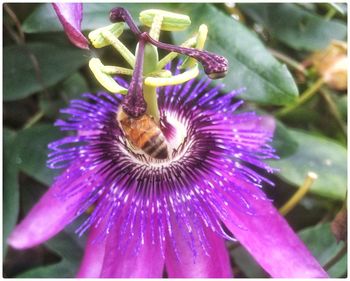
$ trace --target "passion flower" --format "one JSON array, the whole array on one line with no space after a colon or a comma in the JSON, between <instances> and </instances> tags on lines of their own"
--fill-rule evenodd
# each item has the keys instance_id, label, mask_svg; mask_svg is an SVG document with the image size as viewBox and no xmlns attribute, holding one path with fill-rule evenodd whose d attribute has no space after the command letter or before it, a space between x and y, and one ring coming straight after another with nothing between
<instances>
[{"instance_id":1,"label":"passion flower","mask_svg":"<svg viewBox=\"0 0 350 281\"><path fill-rule=\"evenodd\" d=\"M19 250L38 245L61 231L65 226L92 206L94 210L77 231L80 235L89 229L88 241L78 277L162 277L164 266L169 277L231 277L232 273L228 254L224 240L238 240L272 277L327 277L325 272L261 190L263 183L273 184L270 180L258 173L255 168L270 173L274 170L263 161L276 157L274 149L269 145L274 132L274 120L269 117L259 117L253 112L235 113L243 101L233 101L237 91L224 94L220 92L221 86L211 87L209 79L203 78L199 81L192 79L179 85L160 87L152 92L142 76L143 51L148 37L142 34L130 85L119 77L115 89L127 89L127 96L106 93L84 94L82 100L72 100L69 108L62 110L68 117L55 123L61 130L69 131L70 135L49 145L50 150L48 164L50 168L65 169L48 191L14 230L9 238L9 244ZM148 94L153 94L160 114L154 117L167 143L167 157L158 158L133 145L118 120L118 112L124 109L134 119L147 114L150 106ZM101 75L102 69L94 69L102 80L111 83ZM204 60L206 55L216 58L212 53L205 53ZM134 57L127 55L132 63Z\"/></svg>"}]
</instances>

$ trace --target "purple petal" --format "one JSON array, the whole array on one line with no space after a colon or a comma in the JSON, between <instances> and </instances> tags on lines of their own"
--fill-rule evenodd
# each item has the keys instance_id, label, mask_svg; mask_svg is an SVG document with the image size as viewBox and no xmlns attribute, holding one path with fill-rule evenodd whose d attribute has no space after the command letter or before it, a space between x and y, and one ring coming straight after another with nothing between
<instances>
[{"instance_id":1,"label":"purple petal","mask_svg":"<svg viewBox=\"0 0 350 281\"><path fill-rule=\"evenodd\" d=\"M237 123L234 125L235 129L248 131L257 132L262 132L267 136L272 137L274 133L276 127L276 123L274 118L273 117L268 115L260 116L255 116L255 114L250 117L252 118L247 118L247 116L245 116L245 121ZM266 142L265 138L263 141Z\"/></svg>"},{"instance_id":2,"label":"purple petal","mask_svg":"<svg viewBox=\"0 0 350 281\"><path fill-rule=\"evenodd\" d=\"M196 241L196 256L195 257L193 251L188 245L180 232L181 231L174 231L174 237L168 239L166 247L166 267L169 278L228 278L233 277L228 252L225 246L224 240L216 234L207 228L205 232L206 239L205 244L206 244L205 248L201 247L199 241Z\"/></svg>"},{"instance_id":3,"label":"purple petal","mask_svg":"<svg viewBox=\"0 0 350 281\"><path fill-rule=\"evenodd\" d=\"M79 271L76 278L97 278L100 276L105 252L105 243L106 239L98 239L100 234L103 230L105 225L101 224L96 227L94 224L91 228L88 235L88 239L86 245L83 259L81 263Z\"/></svg>"},{"instance_id":4,"label":"purple petal","mask_svg":"<svg viewBox=\"0 0 350 281\"><path fill-rule=\"evenodd\" d=\"M270 135L273 136L276 126L276 124L275 119L271 116L266 115L264 116L260 116L257 121L256 123L256 127L253 129L257 129L260 128L260 130L267 132L269 136Z\"/></svg>"},{"instance_id":5,"label":"purple petal","mask_svg":"<svg viewBox=\"0 0 350 281\"><path fill-rule=\"evenodd\" d=\"M76 180L67 183L66 176L69 173L65 172L60 177L50 189L42 196L40 200L30 211L20 224L15 227L8 239L8 244L17 249L23 249L35 246L51 238L59 232L76 217L76 214L81 207L79 203L82 198L92 190L93 186L86 187L66 198L58 197L64 186L64 188L75 185L78 181L82 181L85 177L80 177ZM71 166L79 166L79 163L75 165Z\"/></svg>"},{"instance_id":6,"label":"purple petal","mask_svg":"<svg viewBox=\"0 0 350 281\"><path fill-rule=\"evenodd\" d=\"M114 229L111 230L107 236L106 249L101 275L102 278L158 278L162 277L164 262L159 242L152 239L149 231L145 231L142 240L141 237L141 233L138 225L136 224L123 235L122 225L117 222L116 221Z\"/></svg>"},{"instance_id":7,"label":"purple petal","mask_svg":"<svg viewBox=\"0 0 350 281\"><path fill-rule=\"evenodd\" d=\"M89 49L89 43L87 39L81 32L81 24L83 13L83 8L82 3L56 3L52 4L57 15L60 21L63 26L66 33L71 42L76 46L83 49Z\"/></svg>"},{"instance_id":8,"label":"purple petal","mask_svg":"<svg viewBox=\"0 0 350 281\"><path fill-rule=\"evenodd\" d=\"M227 227L256 260L272 277L285 278L303 278L328 277L328 275L309 251L300 239L290 227L287 222L274 207L271 201L262 199L264 197L263 192L251 184L241 182L241 185L246 191L259 198L255 199L252 197L250 201L251 206L256 210L254 215L249 215L243 212L238 211L232 208L229 210L232 221L224 221Z\"/></svg>"}]
</instances>

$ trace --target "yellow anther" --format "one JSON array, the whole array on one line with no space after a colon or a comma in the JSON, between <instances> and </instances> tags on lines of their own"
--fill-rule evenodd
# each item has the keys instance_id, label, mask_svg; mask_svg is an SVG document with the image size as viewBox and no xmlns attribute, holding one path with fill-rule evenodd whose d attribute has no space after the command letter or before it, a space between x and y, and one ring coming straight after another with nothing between
<instances>
[{"instance_id":1,"label":"yellow anther","mask_svg":"<svg viewBox=\"0 0 350 281\"><path fill-rule=\"evenodd\" d=\"M105 66L103 65L100 70L106 74L111 75L127 75L131 76L133 74L133 70L131 69L115 66Z\"/></svg>"},{"instance_id":2,"label":"yellow anther","mask_svg":"<svg viewBox=\"0 0 350 281\"><path fill-rule=\"evenodd\" d=\"M145 85L156 87L164 86L181 84L190 80L196 77L199 73L198 67L197 66L193 68L180 74L167 78L147 77L145 80Z\"/></svg>"},{"instance_id":3,"label":"yellow anther","mask_svg":"<svg viewBox=\"0 0 350 281\"><path fill-rule=\"evenodd\" d=\"M158 77L167 78L172 77L172 73L168 70L158 70L160 71L155 71L148 74L147 75L147 76L154 77Z\"/></svg>"},{"instance_id":4,"label":"yellow anther","mask_svg":"<svg viewBox=\"0 0 350 281\"><path fill-rule=\"evenodd\" d=\"M198 50L202 50L204 49L205 43L207 36L208 32L208 28L207 25L203 24L199 27L197 38L197 42L196 47Z\"/></svg>"},{"instance_id":5,"label":"yellow anther","mask_svg":"<svg viewBox=\"0 0 350 281\"><path fill-rule=\"evenodd\" d=\"M318 177L316 173L312 172L308 172L307 176L303 184L299 187L298 191L294 193L294 194L279 210L282 215L285 215L291 211L299 202L305 195L307 193L311 186L317 178Z\"/></svg>"},{"instance_id":6,"label":"yellow anther","mask_svg":"<svg viewBox=\"0 0 350 281\"><path fill-rule=\"evenodd\" d=\"M125 94L127 93L127 89L123 87L122 87L110 76L102 71L102 69L104 66L101 61L97 58L92 58L89 62L89 66L95 77L102 86L112 93L118 93Z\"/></svg>"},{"instance_id":7,"label":"yellow anther","mask_svg":"<svg viewBox=\"0 0 350 281\"><path fill-rule=\"evenodd\" d=\"M161 15L163 18L162 23L161 30L166 31L180 31L185 29L191 24L191 20L190 19L187 15L179 14L161 10L155 9L150 9L141 12L139 18L141 23L151 28L154 18L157 16Z\"/></svg>"},{"instance_id":8,"label":"yellow anther","mask_svg":"<svg viewBox=\"0 0 350 281\"><path fill-rule=\"evenodd\" d=\"M122 22L118 22L120 23L116 23L91 31L88 35L88 37L95 48L101 48L110 45L110 43L108 39L107 41L103 35L102 36L103 31L109 31L114 37L118 37L123 33L124 27L124 23Z\"/></svg>"}]
</instances>

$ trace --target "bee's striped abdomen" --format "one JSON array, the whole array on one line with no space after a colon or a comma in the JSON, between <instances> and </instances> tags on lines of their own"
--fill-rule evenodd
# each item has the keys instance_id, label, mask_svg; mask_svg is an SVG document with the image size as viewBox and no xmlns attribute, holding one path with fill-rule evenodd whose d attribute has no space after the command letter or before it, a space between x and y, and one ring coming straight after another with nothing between
<instances>
[{"instance_id":1,"label":"bee's striped abdomen","mask_svg":"<svg viewBox=\"0 0 350 281\"><path fill-rule=\"evenodd\" d=\"M148 140L145 142L141 149L148 154L153 157L157 159L165 159L168 157L168 153L167 146L165 139L160 130L158 129L159 131Z\"/></svg>"},{"instance_id":2,"label":"bee's striped abdomen","mask_svg":"<svg viewBox=\"0 0 350 281\"><path fill-rule=\"evenodd\" d=\"M119 111L118 119L123 129L124 133L131 144L135 147L143 151L150 156L157 159L164 159L168 158L168 154L167 143L164 136L162 132L153 119L149 115L144 115L138 118L134 118L130 117L122 111Z\"/></svg>"}]
</instances>

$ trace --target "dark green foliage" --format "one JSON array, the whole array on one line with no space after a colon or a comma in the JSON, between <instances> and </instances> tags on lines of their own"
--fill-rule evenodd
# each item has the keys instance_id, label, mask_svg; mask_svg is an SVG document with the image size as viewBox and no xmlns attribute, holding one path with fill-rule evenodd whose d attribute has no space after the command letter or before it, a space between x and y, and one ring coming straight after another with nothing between
<instances>
[{"instance_id":1,"label":"dark green foliage","mask_svg":"<svg viewBox=\"0 0 350 281\"><path fill-rule=\"evenodd\" d=\"M347 93L330 90L324 85L325 93L315 96L286 115L277 117L276 111L297 101L300 95L319 78L312 66L303 73L287 60L275 57L276 51L300 66L313 50L324 48L334 39L345 40L347 21L343 6L323 4L294 4L242 3L237 6L243 17L241 21L234 20L223 4L158 3L154 4L146 3L136 4L122 3L138 22L138 13L144 9L158 8L186 14L191 17L192 24L186 31L172 33L164 32L159 40L180 44L193 35L201 23L208 24L209 32L205 49L226 56L230 65L228 76L217 82L226 84L223 92L243 87L247 90L238 97L247 101L242 110L255 110L276 117L277 125L273 144L281 159L269 162L281 171L275 175L276 187L266 190L275 201L276 206L283 205L303 181L308 172L312 171L318 174L318 178L298 207L288 214L287 218L323 266L335 256L343 244L336 244L329 227L329 222L334 216L345 199L347 184L347 154L346 145ZM75 277L83 252L85 237L79 238L73 233L81 220L71 225L43 246L43 261L31 268L19 267L15 271L8 265L16 261L21 252L6 248L6 239L16 223L21 219L51 184L56 173L46 167L48 143L63 136L52 124L60 116L59 109L67 107L69 100L77 98L84 92L95 92L99 87L86 64L92 56L101 57L107 64L123 66L124 61L109 47L99 50L83 51L70 44L50 4L17 4L8 5L19 18L19 24L25 36L24 42L18 43L17 27L9 15L4 10L3 88L4 110L3 153L3 253L5 257L4 276L9 277L36 278ZM119 5L113 3L101 4L85 3L84 7L83 32L86 36L90 30L109 24L108 10ZM241 246L230 251L233 268L237 269L238 277L264 277L268 276ZM346 256L342 256L328 271L332 277L346 277ZM128 45L135 46L135 36L126 30L120 39Z\"/></svg>"},{"instance_id":2,"label":"dark green foliage","mask_svg":"<svg viewBox=\"0 0 350 281\"><path fill-rule=\"evenodd\" d=\"M328 20L320 16L306 10L294 4L270 4L266 3L254 4L242 4L238 5L244 12L256 22L265 27L272 36L291 47L300 50L318 50L326 47L332 39L344 40L345 39L347 32L346 24L337 20Z\"/></svg>"}]
</instances>

